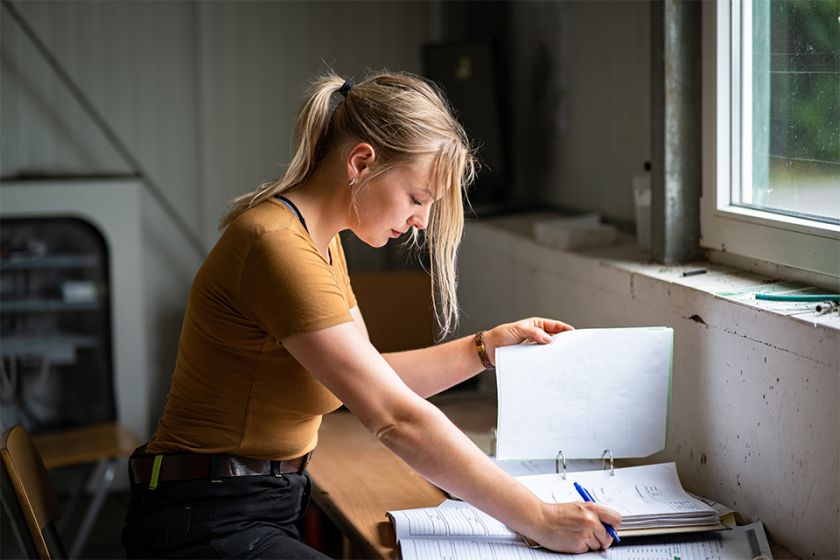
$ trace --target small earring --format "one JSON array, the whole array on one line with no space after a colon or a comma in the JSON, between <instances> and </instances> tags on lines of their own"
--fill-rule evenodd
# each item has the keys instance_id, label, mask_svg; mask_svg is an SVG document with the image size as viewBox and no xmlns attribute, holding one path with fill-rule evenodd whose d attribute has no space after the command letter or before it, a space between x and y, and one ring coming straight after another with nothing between
<instances>
[{"instance_id":1,"label":"small earring","mask_svg":"<svg viewBox=\"0 0 840 560\"><path fill-rule=\"evenodd\" d=\"M349 187L353 187L355 185L357 178L358 177L353 177L353 178L349 180L348 185Z\"/></svg>"}]
</instances>

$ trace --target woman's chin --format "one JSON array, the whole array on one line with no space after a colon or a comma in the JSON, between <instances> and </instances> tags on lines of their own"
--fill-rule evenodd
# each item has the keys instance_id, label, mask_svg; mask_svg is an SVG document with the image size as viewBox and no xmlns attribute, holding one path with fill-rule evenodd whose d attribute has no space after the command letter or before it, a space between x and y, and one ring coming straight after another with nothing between
<instances>
[{"instance_id":1,"label":"woman's chin","mask_svg":"<svg viewBox=\"0 0 840 560\"><path fill-rule=\"evenodd\" d=\"M381 248L388 244L387 243L391 239L388 237L378 239L360 238L360 240L370 247L375 248Z\"/></svg>"}]
</instances>

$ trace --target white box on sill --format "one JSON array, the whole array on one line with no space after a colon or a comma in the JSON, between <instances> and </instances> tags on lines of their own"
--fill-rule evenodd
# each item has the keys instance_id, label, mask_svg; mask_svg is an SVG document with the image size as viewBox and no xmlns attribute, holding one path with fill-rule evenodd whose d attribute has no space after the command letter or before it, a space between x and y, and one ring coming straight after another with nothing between
<instances>
[{"instance_id":1,"label":"white box on sill","mask_svg":"<svg viewBox=\"0 0 840 560\"><path fill-rule=\"evenodd\" d=\"M614 243L617 235L616 227L606 224L601 224L600 214L592 213L586 215L553 219L538 222L534 224L534 232L538 242L560 249L569 249L582 247L608 245Z\"/></svg>"}]
</instances>

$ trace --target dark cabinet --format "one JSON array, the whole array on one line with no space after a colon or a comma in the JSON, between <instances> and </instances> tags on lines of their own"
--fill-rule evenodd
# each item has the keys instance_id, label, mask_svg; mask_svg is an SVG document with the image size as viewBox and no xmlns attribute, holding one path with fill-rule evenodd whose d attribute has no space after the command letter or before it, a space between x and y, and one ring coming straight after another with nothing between
<instances>
[{"instance_id":1,"label":"dark cabinet","mask_svg":"<svg viewBox=\"0 0 840 560\"><path fill-rule=\"evenodd\" d=\"M102 234L89 222L74 217L4 218L0 224L0 352L2 359L0 386L0 421L4 430L17 422L34 432L63 428L115 419L108 254L108 247Z\"/></svg>"}]
</instances>

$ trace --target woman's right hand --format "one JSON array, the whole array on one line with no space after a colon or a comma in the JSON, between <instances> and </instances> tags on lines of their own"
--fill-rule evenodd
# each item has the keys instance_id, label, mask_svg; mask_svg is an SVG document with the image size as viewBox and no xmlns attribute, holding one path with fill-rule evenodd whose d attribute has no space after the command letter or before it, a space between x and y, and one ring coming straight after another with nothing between
<instances>
[{"instance_id":1,"label":"woman's right hand","mask_svg":"<svg viewBox=\"0 0 840 560\"><path fill-rule=\"evenodd\" d=\"M574 503L554 504L542 503L542 523L534 536L527 535L543 547L561 552L578 553L609 548L613 540L607 532L603 523L611 524L615 530L620 526L622 516L615 511L593 503L576 502Z\"/></svg>"}]
</instances>

